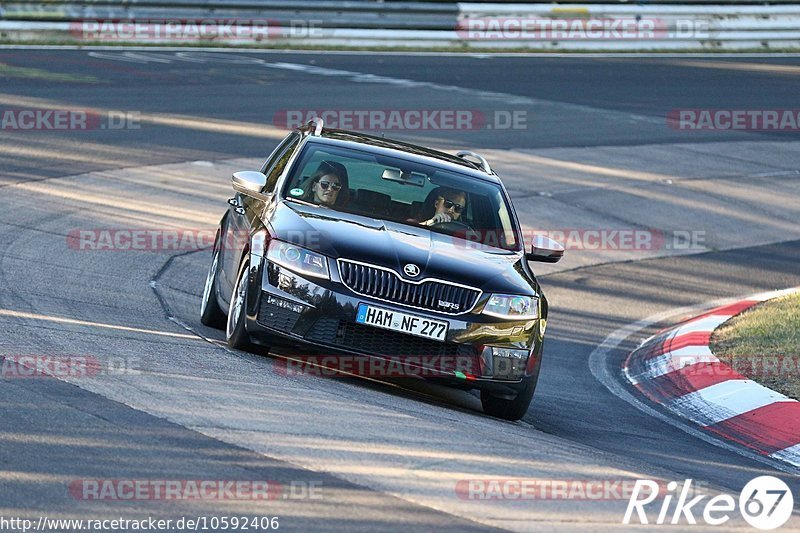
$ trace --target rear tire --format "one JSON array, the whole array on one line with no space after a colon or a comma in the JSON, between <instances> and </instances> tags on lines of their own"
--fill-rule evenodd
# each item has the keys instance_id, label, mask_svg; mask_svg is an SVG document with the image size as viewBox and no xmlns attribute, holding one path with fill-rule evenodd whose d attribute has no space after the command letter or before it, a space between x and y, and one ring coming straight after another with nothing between
<instances>
[{"instance_id":1,"label":"rear tire","mask_svg":"<svg viewBox=\"0 0 800 533\"><path fill-rule=\"evenodd\" d=\"M204 325L218 329L225 329L226 317L224 312L219 305L217 297L217 273L219 266L219 262L220 250L215 245L215 249L210 267L207 276L201 301L201 308L200 317L201 321Z\"/></svg>"},{"instance_id":2,"label":"rear tire","mask_svg":"<svg viewBox=\"0 0 800 533\"><path fill-rule=\"evenodd\" d=\"M245 326L246 320L246 310L249 262L246 258L241 265L234 290L230 300L226 328L226 338L228 346L232 348L247 351L252 351L254 347Z\"/></svg>"},{"instance_id":3,"label":"rear tire","mask_svg":"<svg viewBox=\"0 0 800 533\"><path fill-rule=\"evenodd\" d=\"M532 400L536 384L536 379L529 379L524 388L519 393L516 398L510 400L494 397L487 391L481 391L481 402L483 407L484 413L494 417L511 421L515 421L521 419L526 413Z\"/></svg>"}]
</instances>

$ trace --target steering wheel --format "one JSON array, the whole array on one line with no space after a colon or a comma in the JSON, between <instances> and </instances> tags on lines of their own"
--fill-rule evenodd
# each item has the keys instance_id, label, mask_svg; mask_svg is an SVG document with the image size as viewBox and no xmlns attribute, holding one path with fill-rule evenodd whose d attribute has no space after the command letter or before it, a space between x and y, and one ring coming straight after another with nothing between
<instances>
[{"instance_id":1,"label":"steering wheel","mask_svg":"<svg viewBox=\"0 0 800 533\"><path fill-rule=\"evenodd\" d=\"M473 228L468 224L457 220L452 220L448 222L442 222L430 225L431 227L450 232L455 233L462 230L472 231Z\"/></svg>"}]
</instances>

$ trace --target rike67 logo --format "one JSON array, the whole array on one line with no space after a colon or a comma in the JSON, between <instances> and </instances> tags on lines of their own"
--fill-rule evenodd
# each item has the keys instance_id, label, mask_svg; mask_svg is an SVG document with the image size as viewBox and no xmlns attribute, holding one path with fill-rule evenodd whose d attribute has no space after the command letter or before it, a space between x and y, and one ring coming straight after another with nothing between
<instances>
[{"instance_id":1,"label":"rike67 logo","mask_svg":"<svg viewBox=\"0 0 800 533\"><path fill-rule=\"evenodd\" d=\"M694 496L691 479L686 479L682 487L673 481L667 484L667 493L661 504L655 523L659 525L670 524L697 524L697 518L701 517L706 524L715 526L724 524L731 519L731 514L737 510L737 500L729 494L720 494L707 500L703 506L702 502L707 496L702 494ZM738 497L738 511L748 524L760 530L771 530L780 527L786 523L792 514L794 502L791 490L782 480L771 476L760 476L747 483ZM656 509L644 509L659 496L658 484L651 480L637 480L630 498L623 520L623 524L630 524L635 512L640 524L649 524L648 512ZM671 503L676 500L674 508Z\"/></svg>"}]
</instances>

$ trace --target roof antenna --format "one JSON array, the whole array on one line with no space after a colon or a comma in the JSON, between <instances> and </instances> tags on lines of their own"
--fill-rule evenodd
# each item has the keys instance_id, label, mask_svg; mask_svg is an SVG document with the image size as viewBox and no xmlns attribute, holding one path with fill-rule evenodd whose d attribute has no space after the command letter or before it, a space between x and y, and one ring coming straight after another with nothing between
<instances>
[{"instance_id":1,"label":"roof antenna","mask_svg":"<svg viewBox=\"0 0 800 533\"><path fill-rule=\"evenodd\" d=\"M315 136L320 136L322 132L324 125L323 120L319 117L315 116L308 121L304 126L300 128L300 131L304 131Z\"/></svg>"}]
</instances>

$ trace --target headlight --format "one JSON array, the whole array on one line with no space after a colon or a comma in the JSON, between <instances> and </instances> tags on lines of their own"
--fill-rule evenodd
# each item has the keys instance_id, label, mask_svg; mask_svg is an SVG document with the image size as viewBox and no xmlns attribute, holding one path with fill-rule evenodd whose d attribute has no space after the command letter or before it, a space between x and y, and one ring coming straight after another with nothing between
<instances>
[{"instance_id":1,"label":"headlight","mask_svg":"<svg viewBox=\"0 0 800 533\"><path fill-rule=\"evenodd\" d=\"M309 275L315 277L329 279L329 275L328 262L326 257L322 255L283 241L272 240L269 245L267 253L267 260L282 266L293 271Z\"/></svg>"},{"instance_id":2,"label":"headlight","mask_svg":"<svg viewBox=\"0 0 800 533\"><path fill-rule=\"evenodd\" d=\"M497 294L491 294L487 303L482 313L493 316L510 319L534 319L538 318L538 298L525 296Z\"/></svg>"}]
</instances>

